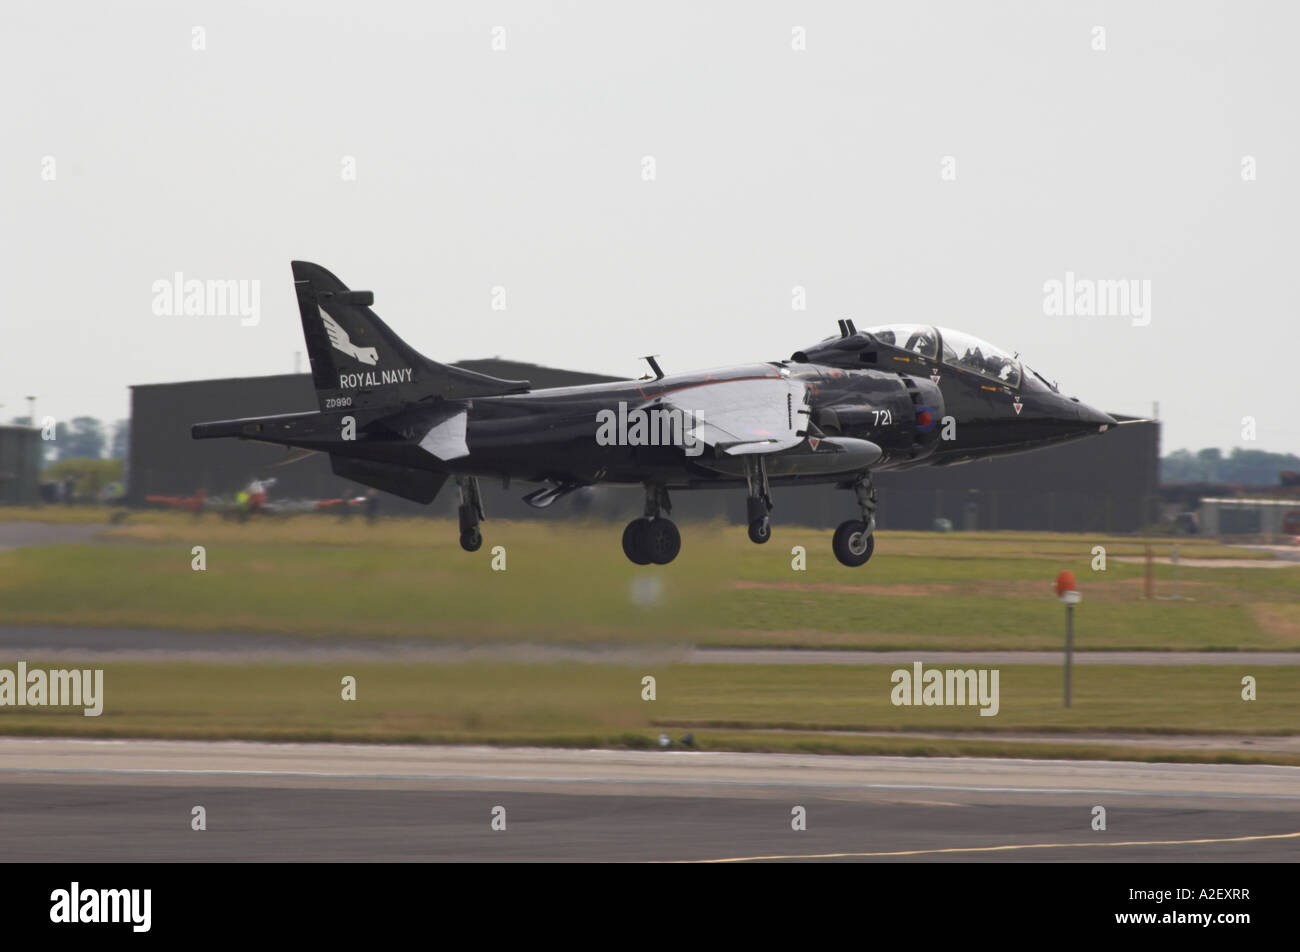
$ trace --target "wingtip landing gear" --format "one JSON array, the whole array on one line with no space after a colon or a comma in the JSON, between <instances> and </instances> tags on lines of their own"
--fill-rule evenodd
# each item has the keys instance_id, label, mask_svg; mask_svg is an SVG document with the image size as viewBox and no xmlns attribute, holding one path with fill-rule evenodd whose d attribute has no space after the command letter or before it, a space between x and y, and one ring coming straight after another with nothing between
<instances>
[{"instance_id":1,"label":"wingtip landing gear","mask_svg":"<svg viewBox=\"0 0 1300 952\"><path fill-rule=\"evenodd\" d=\"M861 520L847 520L838 526L833 537L832 548L838 561L847 566L854 567L862 565L869 561L874 551L874 533L876 526L875 512L877 507L876 491L870 475L866 473L852 484L862 515Z\"/></svg>"},{"instance_id":2,"label":"wingtip landing gear","mask_svg":"<svg viewBox=\"0 0 1300 952\"><path fill-rule=\"evenodd\" d=\"M457 477L457 484L460 495L460 504L458 508L459 528L459 543L466 552L476 552L482 546L482 536L479 526L480 521L485 517L478 485L476 477Z\"/></svg>"},{"instance_id":3,"label":"wingtip landing gear","mask_svg":"<svg viewBox=\"0 0 1300 952\"><path fill-rule=\"evenodd\" d=\"M763 456L751 455L746 457L746 476L748 492L747 509L748 535L751 541L757 544L767 543L771 536L771 527L769 514L773 506Z\"/></svg>"},{"instance_id":4,"label":"wingtip landing gear","mask_svg":"<svg viewBox=\"0 0 1300 952\"><path fill-rule=\"evenodd\" d=\"M663 514L672 511L667 490L664 486L646 485L646 515L629 523L625 529L622 539L623 550L630 561L638 565L667 564L675 559L681 549L681 537L676 525Z\"/></svg>"},{"instance_id":5,"label":"wingtip landing gear","mask_svg":"<svg viewBox=\"0 0 1300 952\"><path fill-rule=\"evenodd\" d=\"M767 543L771 536L771 526L768 512L771 504L758 497L750 497L747 502L748 535L751 541L757 544Z\"/></svg>"}]
</instances>

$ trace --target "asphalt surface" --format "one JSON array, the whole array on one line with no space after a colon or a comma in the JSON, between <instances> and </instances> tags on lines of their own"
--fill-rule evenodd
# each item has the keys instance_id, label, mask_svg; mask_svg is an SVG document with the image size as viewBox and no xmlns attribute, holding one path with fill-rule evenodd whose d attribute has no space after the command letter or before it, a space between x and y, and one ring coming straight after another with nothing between
<instances>
[{"instance_id":1,"label":"asphalt surface","mask_svg":"<svg viewBox=\"0 0 1300 952\"><path fill-rule=\"evenodd\" d=\"M104 529L109 528L107 524L44 523L34 521L0 521L0 550L36 545L88 543L95 541L95 536Z\"/></svg>"},{"instance_id":2,"label":"asphalt surface","mask_svg":"<svg viewBox=\"0 0 1300 952\"><path fill-rule=\"evenodd\" d=\"M977 664L983 666L1030 664L1062 665L1064 661L1064 651L939 651L922 649L901 651L836 650L729 649L692 649L687 660L693 663L754 664L832 664L839 665L870 664L909 665L918 660L926 664ZM1077 651L1073 651L1073 663L1083 665L1233 665L1247 664L1266 666L1300 664L1300 652L1122 651Z\"/></svg>"},{"instance_id":3,"label":"asphalt surface","mask_svg":"<svg viewBox=\"0 0 1300 952\"><path fill-rule=\"evenodd\" d=\"M1278 767L702 753L200 742L0 739L0 838L6 860L117 861L351 860L395 861L731 861L760 860L1193 862L1294 861L1300 857L1300 768ZM1107 808L1107 830L1092 831L1093 807ZM207 830L191 830L193 807L205 808ZM792 809L806 810L807 830L791 829ZM505 808L505 830L491 829L495 807Z\"/></svg>"},{"instance_id":4,"label":"asphalt surface","mask_svg":"<svg viewBox=\"0 0 1300 952\"><path fill-rule=\"evenodd\" d=\"M390 639L359 640L248 633L12 625L0 625L0 657L108 661L318 662L335 660L460 662L494 660L527 662L568 660L603 664L664 663L890 665L933 664L965 664L987 666L1026 664L1063 664L1061 651L894 651L692 648L684 646L610 647L521 644L475 645L436 644ZM1075 651L1075 664L1128 665L1237 665L1268 666L1300 664L1300 652Z\"/></svg>"},{"instance_id":5,"label":"asphalt surface","mask_svg":"<svg viewBox=\"0 0 1300 952\"><path fill-rule=\"evenodd\" d=\"M1278 556L1275 560L1253 559L1215 559L1211 558L1195 559L1183 559L1175 563L1171 557L1153 557L1151 561L1155 564L1168 565L1177 564L1184 568L1234 568L1257 569L1281 569L1294 568L1298 562L1292 554ZM1142 556L1111 556L1112 561L1133 564L1144 564L1148 560Z\"/></svg>"}]
</instances>

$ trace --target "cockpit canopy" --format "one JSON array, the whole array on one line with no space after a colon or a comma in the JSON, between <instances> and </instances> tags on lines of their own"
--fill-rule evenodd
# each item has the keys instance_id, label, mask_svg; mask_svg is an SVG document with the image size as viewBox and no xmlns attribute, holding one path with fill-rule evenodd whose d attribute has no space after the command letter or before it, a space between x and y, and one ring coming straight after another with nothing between
<instances>
[{"instance_id":1,"label":"cockpit canopy","mask_svg":"<svg viewBox=\"0 0 1300 952\"><path fill-rule=\"evenodd\" d=\"M866 330L881 342L897 348L915 353L931 359L937 359L938 347L936 328L927 325L905 324L892 325L870 328Z\"/></svg>"},{"instance_id":2,"label":"cockpit canopy","mask_svg":"<svg viewBox=\"0 0 1300 952\"><path fill-rule=\"evenodd\" d=\"M1020 386L1022 373L1020 361L1012 354L964 332L925 325L897 324L870 328L865 330L882 343L935 360L942 349L942 362L983 376L1011 387Z\"/></svg>"}]
</instances>

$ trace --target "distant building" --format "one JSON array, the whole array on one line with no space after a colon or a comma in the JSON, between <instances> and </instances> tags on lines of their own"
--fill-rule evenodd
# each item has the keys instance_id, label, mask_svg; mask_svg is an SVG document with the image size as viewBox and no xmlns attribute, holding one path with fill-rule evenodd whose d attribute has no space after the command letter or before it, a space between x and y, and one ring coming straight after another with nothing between
<instances>
[{"instance_id":1,"label":"distant building","mask_svg":"<svg viewBox=\"0 0 1300 952\"><path fill-rule=\"evenodd\" d=\"M925 468L901 473L883 473L876 479L884 512L880 525L889 528L928 528L936 518L946 518L958 529L1094 532L1132 532L1157 523L1161 514L1158 483L1160 423L1145 421L1124 422L1126 417L1114 415L1123 425L1077 442L950 467Z\"/></svg>"},{"instance_id":2,"label":"distant building","mask_svg":"<svg viewBox=\"0 0 1300 952\"><path fill-rule=\"evenodd\" d=\"M1207 535L1222 536L1236 535L1251 536L1300 536L1300 500L1238 497L1230 498L1202 498L1199 513L1200 532Z\"/></svg>"},{"instance_id":3,"label":"distant building","mask_svg":"<svg viewBox=\"0 0 1300 952\"><path fill-rule=\"evenodd\" d=\"M1133 422L1087 440L1025 454L954 466L878 475L881 529L930 529L942 518L958 530L1001 529L1112 532L1134 531L1158 521L1159 423ZM210 495L233 494L254 478L276 477L272 498L331 498L365 491L333 474L322 453L278 467L291 453L282 447L232 440L193 441L189 429L196 422L314 410L317 406L310 374L273 376L133 386L127 501L141 505L148 495L189 495L202 488ZM628 520L642 511L642 495L636 487L600 487L575 493L541 513L519 501L530 486L482 482L488 518L537 518L545 520L579 516ZM857 512L852 493L825 487L774 487L774 524L832 527ZM673 493L673 516L682 520L720 518L742 525L745 520L745 492L729 489ZM608 381L614 378L502 360L474 360L456 365L498 377L529 380L538 388ZM458 492L450 482L430 507L384 495L381 504L383 513L454 515Z\"/></svg>"},{"instance_id":4,"label":"distant building","mask_svg":"<svg viewBox=\"0 0 1300 952\"><path fill-rule=\"evenodd\" d=\"M42 464L42 447L41 432L38 428L18 425L0 425L0 505L20 505L33 504L39 501L39 476Z\"/></svg>"}]
</instances>

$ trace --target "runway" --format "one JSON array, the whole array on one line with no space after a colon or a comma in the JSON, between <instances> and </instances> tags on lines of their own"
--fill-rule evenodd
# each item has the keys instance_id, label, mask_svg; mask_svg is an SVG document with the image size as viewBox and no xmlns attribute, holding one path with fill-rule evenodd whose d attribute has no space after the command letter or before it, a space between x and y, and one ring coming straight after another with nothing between
<instances>
[{"instance_id":1,"label":"runway","mask_svg":"<svg viewBox=\"0 0 1300 952\"><path fill-rule=\"evenodd\" d=\"M1295 861L1300 855L1300 767L779 755L677 751L657 752L367 745L266 744L235 742L0 739L0 838L6 860L357 861L742 861L755 859L909 861ZM190 829L194 806L205 808L207 830ZM1093 807L1106 807L1107 828L1093 831ZM793 808L804 807L807 829L792 830ZM496 806L505 810L505 830L491 828Z\"/></svg>"},{"instance_id":2,"label":"runway","mask_svg":"<svg viewBox=\"0 0 1300 952\"><path fill-rule=\"evenodd\" d=\"M0 521L0 551L28 546L58 544L83 544L96 542L96 535L110 526L106 523L93 524L42 522L32 520L28 521Z\"/></svg>"},{"instance_id":3,"label":"runway","mask_svg":"<svg viewBox=\"0 0 1300 952\"><path fill-rule=\"evenodd\" d=\"M455 663L479 661L516 661L522 663L565 661L606 664L661 663L887 665L970 665L1063 664L1062 651L967 651L929 650L903 651L710 648L683 646L626 647L522 644L472 645L443 644L404 639L341 639L274 634L16 625L0 625L0 657L93 662L161 661L299 663L346 661ZM1300 664L1300 652L1075 651L1075 665L1223 665L1283 666Z\"/></svg>"}]
</instances>

